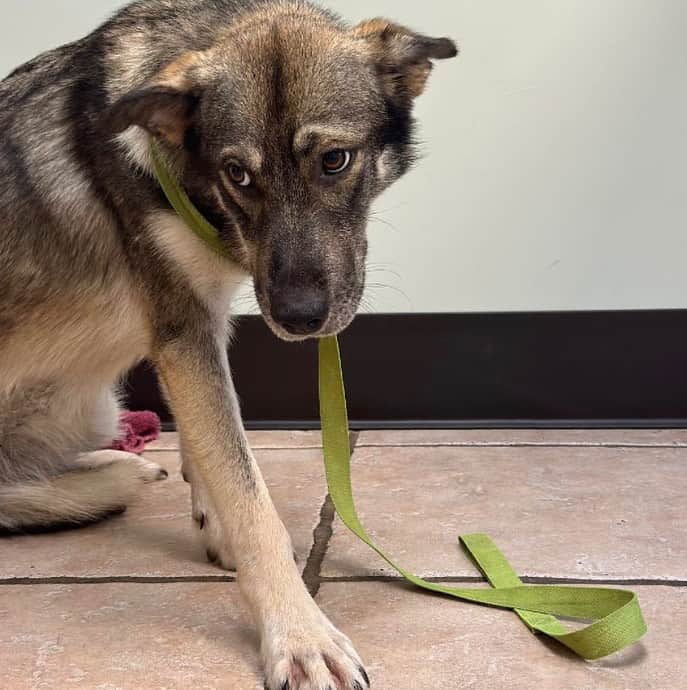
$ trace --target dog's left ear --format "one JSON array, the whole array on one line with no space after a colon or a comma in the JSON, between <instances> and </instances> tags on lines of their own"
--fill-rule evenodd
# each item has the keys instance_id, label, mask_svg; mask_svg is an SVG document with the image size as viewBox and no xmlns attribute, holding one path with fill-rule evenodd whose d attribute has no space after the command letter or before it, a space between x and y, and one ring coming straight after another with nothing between
<instances>
[{"instance_id":1,"label":"dog's left ear","mask_svg":"<svg viewBox=\"0 0 687 690\"><path fill-rule=\"evenodd\" d=\"M352 29L355 36L366 41L387 96L393 99L412 100L423 92L432 67L432 60L452 58L459 54L456 45L450 38L435 38L422 35L382 18L364 21Z\"/></svg>"},{"instance_id":2,"label":"dog's left ear","mask_svg":"<svg viewBox=\"0 0 687 690\"><path fill-rule=\"evenodd\" d=\"M195 111L200 99L200 90L193 78L193 70L202 58L200 53L191 52L184 55L166 67L145 85L126 94L112 105L107 116L109 129L118 134L133 125L138 125L156 137L163 139L173 146L179 146L183 144L186 132L192 124Z\"/></svg>"}]
</instances>

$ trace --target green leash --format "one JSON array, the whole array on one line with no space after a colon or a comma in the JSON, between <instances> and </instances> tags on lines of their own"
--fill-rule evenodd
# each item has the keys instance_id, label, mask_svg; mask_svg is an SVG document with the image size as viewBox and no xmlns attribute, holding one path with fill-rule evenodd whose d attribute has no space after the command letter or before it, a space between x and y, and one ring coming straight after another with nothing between
<instances>
[{"instance_id":1,"label":"green leash","mask_svg":"<svg viewBox=\"0 0 687 690\"><path fill-rule=\"evenodd\" d=\"M615 652L638 640L647 631L636 595L630 591L590 587L524 585L489 537L483 534L463 535L460 540L491 584L493 589L453 588L421 579L397 565L372 541L359 520L352 495L348 420L338 344L336 336L319 340L319 394L325 468L329 493L340 518L352 532L375 551L404 578L421 588L475 603L513 610L532 631L542 633L558 641L585 659L597 659ZM194 233L218 254L226 256L226 251L216 230L197 210L171 173L157 144L153 141L151 145L151 157L158 180L171 205ZM554 616L594 621L584 628L569 631Z\"/></svg>"},{"instance_id":2,"label":"green leash","mask_svg":"<svg viewBox=\"0 0 687 690\"><path fill-rule=\"evenodd\" d=\"M150 144L151 159L156 176L165 195L177 214L200 239L216 253L227 258L226 248L221 240L218 232L214 226L210 224L194 205L184 191L178 184L171 172L159 144L152 138Z\"/></svg>"},{"instance_id":3,"label":"green leash","mask_svg":"<svg viewBox=\"0 0 687 690\"><path fill-rule=\"evenodd\" d=\"M407 580L421 588L471 602L514 610L532 631L543 633L561 643L583 658L592 660L611 654L635 642L647 631L636 595L629 591L604 588L543 585L523 585L507 561L486 534L463 535L460 540L492 585L492 590L455 588L423 580L394 563L371 539L363 527L356 512L351 488L349 433L344 387L337 338L329 337L321 340L319 347L319 390L324 456L328 488L337 513L346 526ZM581 629L569 631L556 619L555 615L595 621Z\"/></svg>"}]
</instances>

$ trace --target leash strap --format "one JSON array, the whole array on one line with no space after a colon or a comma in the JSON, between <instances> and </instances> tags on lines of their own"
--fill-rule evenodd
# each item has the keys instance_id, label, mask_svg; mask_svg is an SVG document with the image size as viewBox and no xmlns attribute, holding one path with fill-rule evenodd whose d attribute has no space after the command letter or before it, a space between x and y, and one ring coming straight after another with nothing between
<instances>
[{"instance_id":1,"label":"leash strap","mask_svg":"<svg viewBox=\"0 0 687 690\"><path fill-rule=\"evenodd\" d=\"M171 172L165 155L157 141L151 137L150 142L150 153L154 171L159 183L169 202L177 214L202 241L217 254L223 257L227 256L226 248L222 241L216 228L206 220L204 216L200 213Z\"/></svg>"},{"instance_id":2,"label":"leash strap","mask_svg":"<svg viewBox=\"0 0 687 690\"><path fill-rule=\"evenodd\" d=\"M545 634L561 643L585 659L597 659L617 651L638 640L647 631L636 595L629 591L601 588L524 585L503 556L486 534L463 535L460 540L494 589L476 589L454 588L423 580L395 564L371 539L360 522L355 507L351 487L348 419L338 343L335 336L319 340L319 392L325 467L329 492L338 515L347 527L407 580L421 588L475 603L513 610L532 631ZM195 234L219 255L227 256L217 230L198 211L174 177L158 144L151 138L151 155L154 169L161 187L173 208ZM569 632L554 616L560 616L595 621L583 628Z\"/></svg>"},{"instance_id":3,"label":"leash strap","mask_svg":"<svg viewBox=\"0 0 687 690\"><path fill-rule=\"evenodd\" d=\"M455 588L424 580L401 568L374 543L362 525L356 511L351 487L349 431L345 395L337 337L327 337L319 341L319 394L325 468L329 492L337 513L345 525L403 577L420 588L475 603L513 610L534 633L542 633L558 641L584 659L594 660L613 653L637 641L647 631L636 594L630 591L596 587L541 585L524 585L494 543L484 534L463 535L459 539L490 583L493 589ZM560 616L594 622L576 630L568 631L554 616Z\"/></svg>"}]
</instances>

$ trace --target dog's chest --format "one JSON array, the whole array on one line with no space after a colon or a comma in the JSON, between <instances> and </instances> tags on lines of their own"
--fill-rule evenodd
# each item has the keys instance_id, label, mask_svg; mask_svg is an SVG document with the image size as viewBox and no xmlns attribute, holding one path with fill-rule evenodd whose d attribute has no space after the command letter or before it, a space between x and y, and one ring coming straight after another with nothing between
<instances>
[{"instance_id":1,"label":"dog's chest","mask_svg":"<svg viewBox=\"0 0 687 690\"><path fill-rule=\"evenodd\" d=\"M184 277L189 288L209 311L216 325L224 328L229 318L232 300L247 277L245 272L237 265L219 256L191 231L181 219L171 212L155 212L149 217L147 225L159 249Z\"/></svg>"}]
</instances>

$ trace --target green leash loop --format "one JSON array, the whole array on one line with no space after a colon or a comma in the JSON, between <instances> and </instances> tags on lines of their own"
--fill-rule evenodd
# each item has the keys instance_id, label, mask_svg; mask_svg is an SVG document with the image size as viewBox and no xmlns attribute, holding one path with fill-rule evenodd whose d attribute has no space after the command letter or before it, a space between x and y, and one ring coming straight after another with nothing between
<instances>
[{"instance_id":1,"label":"green leash loop","mask_svg":"<svg viewBox=\"0 0 687 690\"><path fill-rule=\"evenodd\" d=\"M420 588L481 604L514 610L532 631L542 633L558 641L585 659L594 660L613 653L635 642L647 631L636 595L629 591L591 587L523 585L507 561L486 534L463 535L460 540L494 588L489 590L448 587L421 579L396 564L374 543L361 524L355 508L352 492L350 466L349 431L345 395L337 337L327 337L319 341L319 394L325 468L329 492L337 513L346 526L407 580ZM569 632L554 616L560 616L595 621L585 627Z\"/></svg>"},{"instance_id":2,"label":"green leash loop","mask_svg":"<svg viewBox=\"0 0 687 690\"><path fill-rule=\"evenodd\" d=\"M647 631L636 595L629 591L599 588L524 585L489 537L483 534L463 535L460 539L492 586L491 590L453 588L425 581L395 564L371 539L362 526L355 508L351 485L348 419L338 343L335 336L319 340L319 393L325 468L329 492L339 517L349 529L406 579L421 588L475 603L514 610L532 631L545 634L561 643L585 659L597 659L617 651L638 640ZM218 232L198 211L171 173L159 145L151 139L151 157L156 176L171 205L192 231L208 246L220 256L228 256ZM595 621L581 629L569 631L556 619L555 615Z\"/></svg>"}]
</instances>

